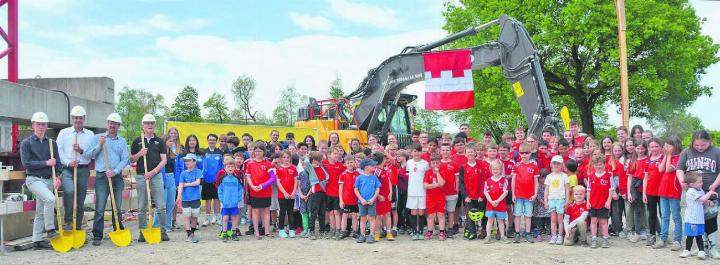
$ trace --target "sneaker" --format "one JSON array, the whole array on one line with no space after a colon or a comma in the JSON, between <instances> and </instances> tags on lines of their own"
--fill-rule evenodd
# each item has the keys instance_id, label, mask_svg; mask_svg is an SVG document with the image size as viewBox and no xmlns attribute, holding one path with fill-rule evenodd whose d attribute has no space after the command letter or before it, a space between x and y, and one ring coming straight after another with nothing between
<instances>
[{"instance_id":1,"label":"sneaker","mask_svg":"<svg viewBox=\"0 0 720 265\"><path fill-rule=\"evenodd\" d=\"M439 232L439 236L438 236L440 241L442 241L446 240L446 239L448 236L449 235L445 232Z\"/></svg>"},{"instance_id":2,"label":"sneaker","mask_svg":"<svg viewBox=\"0 0 720 265\"><path fill-rule=\"evenodd\" d=\"M301 238L308 238L309 232L307 230L303 230L300 235Z\"/></svg>"},{"instance_id":3,"label":"sneaker","mask_svg":"<svg viewBox=\"0 0 720 265\"><path fill-rule=\"evenodd\" d=\"M657 240L653 246L652 244L652 248L655 249L660 249L665 247L666 245L665 241L661 239L662 240Z\"/></svg>"},{"instance_id":4,"label":"sneaker","mask_svg":"<svg viewBox=\"0 0 720 265\"><path fill-rule=\"evenodd\" d=\"M516 232L516 233L513 234L513 243L520 243L520 234Z\"/></svg>"},{"instance_id":5,"label":"sneaker","mask_svg":"<svg viewBox=\"0 0 720 265\"><path fill-rule=\"evenodd\" d=\"M318 238L315 233L316 232L311 232L313 231L309 232L309 239L312 240L317 240Z\"/></svg>"},{"instance_id":6,"label":"sneaker","mask_svg":"<svg viewBox=\"0 0 720 265\"><path fill-rule=\"evenodd\" d=\"M287 238L288 236L287 232L284 230L280 230L278 234L280 238Z\"/></svg>"},{"instance_id":7,"label":"sneaker","mask_svg":"<svg viewBox=\"0 0 720 265\"><path fill-rule=\"evenodd\" d=\"M428 241L432 239L433 232L431 231L429 231L425 233L424 240Z\"/></svg>"},{"instance_id":8,"label":"sneaker","mask_svg":"<svg viewBox=\"0 0 720 265\"><path fill-rule=\"evenodd\" d=\"M248 229L249 230L245 232L245 235L254 235L254 227L253 225L249 225Z\"/></svg>"},{"instance_id":9,"label":"sneaker","mask_svg":"<svg viewBox=\"0 0 720 265\"><path fill-rule=\"evenodd\" d=\"M146 242L146 241L142 233L140 233L138 238L138 242L143 243L141 242Z\"/></svg>"},{"instance_id":10,"label":"sneaker","mask_svg":"<svg viewBox=\"0 0 720 265\"><path fill-rule=\"evenodd\" d=\"M387 233L386 238L386 240L391 241L395 241L395 236L394 238L393 233Z\"/></svg>"},{"instance_id":11,"label":"sneaker","mask_svg":"<svg viewBox=\"0 0 720 265\"><path fill-rule=\"evenodd\" d=\"M395 228L391 230L391 234L393 237L397 237L398 233L398 230Z\"/></svg>"},{"instance_id":12,"label":"sneaker","mask_svg":"<svg viewBox=\"0 0 720 265\"><path fill-rule=\"evenodd\" d=\"M713 259L720 259L720 254L716 248L714 247L713 247L709 249L709 253L702 252L710 255L705 255L711 257ZM700 253L703 251L699 251L701 252L698 252L698 257L700 257Z\"/></svg>"},{"instance_id":13,"label":"sneaker","mask_svg":"<svg viewBox=\"0 0 720 265\"><path fill-rule=\"evenodd\" d=\"M353 232L351 237L355 239L357 239L361 236L356 232Z\"/></svg>"},{"instance_id":14,"label":"sneaker","mask_svg":"<svg viewBox=\"0 0 720 265\"><path fill-rule=\"evenodd\" d=\"M530 233L526 233L524 236L525 241L528 243L534 243L534 241L531 236Z\"/></svg>"},{"instance_id":15,"label":"sneaker","mask_svg":"<svg viewBox=\"0 0 720 265\"><path fill-rule=\"evenodd\" d=\"M673 241L670 248L672 252L673 251L678 251L682 249L682 247L680 243L681 242L675 241Z\"/></svg>"},{"instance_id":16,"label":"sneaker","mask_svg":"<svg viewBox=\"0 0 720 265\"><path fill-rule=\"evenodd\" d=\"M632 243L636 243L640 241L640 236L636 233L632 233L634 234L628 235L629 242L630 241Z\"/></svg>"},{"instance_id":17,"label":"sneaker","mask_svg":"<svg viewBox=\"0 0 720 265\"><path fill-rule=\"evenodd\" d=\"M374 237L379 237L379 234L375 234L375 236L373 236L367 235L366 238L366 242L369 244L375 243L377 240L374 239Z\"/></svg>"},{"instance_id":18,"label":"sneaker","mask_svg":"<svg viewBox=\"0 0 720 265\"><path fill-rule=\"evenodd\" d=\"M46 237L49 239L53 239L59 236L59 234L57 230L53 229L46 231Z\"/></svg>"},{"instance_id":19,"label":"sneaker","mask_svg":"<svg viewBox=\"0 0 720 265\"><path fill-rule=\"evenodd\" d=\"M161 231L161 240L164 241L169 241L170 239L166 231Z\"/></svg>"},{"instance_id":20,"label":"sneaker","mask_svg":"<svg viewBox=\"0 0 720 265\"><path fill-rule=\"evenodd\" d=\"M652 235L648 235L650 236L647 236L646 242L646 246L652 246L656 243L657 239L656 241L656 236Z\"/></svg>"},{"instance_id":21,"label":"sneaker","mask_svg":"<svg viewBox=\"0 0 720 265\"><path fill-rule=\"evenodd\" d=\"M291 238L295 238L296 236L296 231L294 230L289 230L289 234L288 237Z\"/></svg>"},{"instance_id":22,"label":"sneaker","mask_svg":"<svg viewBox=\"0 0 720 265\"><path fill-rule=\"evenodd\" d=\"M453 238L453 237L456 232L451 229L452 230L448 230L445 234L447 239L448 238Z\"/></svg>"},{"instance_id":23,"label":"sneaker","mask_svg":"<svg viewBox=\"0 0 720 265\"><path fill-rule=\"evenodd\" d=\"M358 237L356 243L365 243L366 239L366 236L364 235L362 235Z\"/></svg>"},{"instance_id":24,"label":"sneaker","mask_svg":"<svg viewBox=\"0 0 720 265\"><path fill-rule=\"evenodd\" d=\"M209 216L206 216L205 221L200 225L203 227L207 227L210 223L210 221Z\"/></svg>"},{"instance_id":25,"label":"sneaker","mask_svg":"<svg viewBox=\"0 0 720 265\"><path fill-rule=\"evenodd\" d=\"M198 243L199 241L195 235L194 233L190 235L190 237L189 241L192 243Z\"/></svg>"},{"instance_id":26,"label":"sneaker","mask_svg":"<svg viewBox=\"0 0 720 265\"><path fill-rule=\"evenodd\" d=\"M46 241L36 241L38 242L33 242L33 247L32 245L33 250L39 250L52 249L52 246Z\"/></svg>"},{"instance_id":27,"label":"sneaker","mask_svg":"<svg viewBox=\"0 0 720 265\"><path fill-rule=\"evenodd\" d=\"M92 245L95 246L100 246L101 244L102 239L98 238L94 238L92 241Z\"/></svg>"},{"instance_id":28,"label":"sneaker","mask_svg":"<svg viewBox=\"0 0 720 265\"><path fill-rule=\"evenodd\" d=\"M627 233L625 231L621 231L619 234L619 237L624 239L627 238Z\"/></svg>"},{"instance_id":29,"label":"sneaker","mask_svg":"<svg viewBox=\"0 0 720 265\"><path fill-rule=\"evenodd\" d=\"M212 224L220 224L221 222L222 221L218 221L215 215L213 215L212 218L209 223Z\"/></svg>"},{"instance_id":30,"label":"sneaker","mask_svg":"<svg viewBox=\"0 0 720 265\"><path fill-rule=\"evenodd\" d=\"M239 231L235 232L233 232L231 237L233 241L238 241L240 240L239 235L240 237L240 233L238 233Z\"/></svg>"},{"instance_id":31,"label":"sneaker","mask_svg":"<svg viewBox=\"0 0 720 265\"><path fill-rule=\"evenodd\" d=\"M229 241L229 238L227 234L226 233L222 233L222 241L226 243L227 242ZM192 236L192 235L189 238L189 240Z\"/></svg>"},{"instance_id":32,"label":"sneaker","mask_svg":"<svg viewBox=\"0 0 720 265\"><path fill-rule=\"evenodd\" d=\"M374 241L380 241L381 235L379 233L375 233L373 236Z\"/></svg>"},{"instance_id":33,"label":"sneaker","mask_svg":"<svg viewBox=\"0 0 720 265\"><path fill-rule=\"evenodd\" d=\"M705 260L707 257L706 253L703 251L699 251L697 255L697 257L701 260Z\"/></svg>"},{"instance_id":34,"label":"sneaker","mask_svg":"<svg viewBox=\"0 0 720 265\"><path fill-rule=\"evenodd\" d=\"M485 239L487 236L487 231L486 233L485 229L481 229L478 237L480 239Z\"/></svg>"},{"instance_id":35,"label":"sneaker","mask_svg":"<svg viewBox=\"0 0 720 265\"><path fill-rule=\"evenodd\" d=\"M609 248L609 243L607 238L602 238L601 247L602 248Z\"/></svg>"},{"instance_id":36,"label":"sneaker","mask_svg":"<svg viewBox=\"0 0 720 265\"><path fill-rule=\"evenodd\" d=\"M502 242L504 242L506 244L514 243L506 236L501 236L499 240Z\"/></svg>"},{"instance_id":37,"label":"sneaker","mask_svg":"<svg viewBox=\"0 0 720 265\"><path fill-rule=\"evenodd\" d=\"M593 248L594 249L598 247L597 241L597 237L594 237L591 239L590 248Z\"/></svg>"},{"instance_id":38,"label":"sneaker","mask_svg":"<svg viewBox=\"0 0 720 265\"><path fill-rule=\"evenodd\" d=\"M687 250L683 250L681 254L680 253L679 257L684 258L685 258L689 257L691 253L689 253L691 252Z\"/></svg>"},{"instance_id":39,"label":"sneaker","mask_svg":"<svg viewBox=\"0 0 720 265\"><path fill-rule=\"evenodd\" d=\"M649 235L647 230L643 230L640 234L640 240L647 240Z\"/></svg>"},{"instance_id":40,"label":"sneaker","mask_svg":"<svg viewBox=\"0 0 720 265\"><path fill-rule=\"evenodd\" d=\"M484 244L491 244L492 242L492 237L489 236L484 239Z\"/></svg>"},{"instance_id":41,"label":"sneaker","mask_svg":"<svg viewBox=\"0 0 720 265\"><path fill-rule=\"evenodd\" d=\"M341 232L339 238L338 236L337 240L342 240L350 236L350 232L348 231L343 231L345 232Z\"/></svg>"},{"instance_id":42,"label":"sneaker","mask_svg":"<svg viewBox=\"0 0 720 265\"><path fill-rule=\"evenodd\" d=\"M243 225L247 224L247 219L246 218L242 218L240 222L241 225Z\"/></svg>"}]
</instances>

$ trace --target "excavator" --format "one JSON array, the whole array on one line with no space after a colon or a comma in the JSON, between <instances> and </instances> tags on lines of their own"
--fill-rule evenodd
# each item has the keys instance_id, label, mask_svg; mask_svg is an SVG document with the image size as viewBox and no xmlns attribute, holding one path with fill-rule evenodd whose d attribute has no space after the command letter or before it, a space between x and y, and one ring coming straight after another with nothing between
<instances>
[{"instance_id":1,"label":"excavator","mask_svg":"<svg viewBox=\"0 0 720 265\"><path fill-rule=\"evenodd\" d=\"M298 120L294 127L316 128L321 139L333 132L338 134L343 145L350 139L355 138L365 143L369 134L384 142L389 132L396 135L400 146L410 143L410 136L413 129L413 118L415 111L411 104L418 96L400 93L409 85L424 80L423 53L432 51L437 48L462 38L475 35L479 32L494 25L500 25L500 35L498 40L488 42L471 48L473 70L496 66L502 67L503 74L510 84L527 122L528 133L540 134L542 130L549 128L557 133L562 131L563 125L551 103L545 82L536 48L526 30L520 22L508 16L504 15L496 19L478 26L468 28L431 43L403 48L401 53L388 58L377 67L370 70L357 89L343 98L317 101L311 98L308 105L298 110Z\"/></svg>"}]
</instances>

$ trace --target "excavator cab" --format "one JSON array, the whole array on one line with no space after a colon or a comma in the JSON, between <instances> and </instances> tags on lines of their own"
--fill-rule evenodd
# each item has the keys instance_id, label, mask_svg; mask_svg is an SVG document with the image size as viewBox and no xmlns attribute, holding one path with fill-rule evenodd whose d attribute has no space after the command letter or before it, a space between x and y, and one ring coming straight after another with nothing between
<instances>
[{"instance_id":1,"label":"excavator cab","mask_svg":"<svg viewBox=\"0 0 720 265\"><path fill-rule=\"evenodd\" d=\"M396 104L392 101L385 102L377 117L378 128L383 128L375 133L375 134L382 143L387 143L387 132L391 132L398 137L397 138L399 147L403 147L411 143L411 134L414 127L414 120L415 110L411 103L418 98L417 96L408 94L401 94ZM387 117L391 117L389 122ZM393 115L388 114L393 113Z\"/></svg>"}]
</instances>

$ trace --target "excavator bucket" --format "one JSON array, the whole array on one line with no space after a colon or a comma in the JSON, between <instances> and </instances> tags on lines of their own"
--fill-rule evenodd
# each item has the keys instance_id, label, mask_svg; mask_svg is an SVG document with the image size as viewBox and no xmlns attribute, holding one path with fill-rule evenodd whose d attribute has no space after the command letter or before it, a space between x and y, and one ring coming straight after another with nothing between
<instances>
[{"instance_id":1,"label":"excavator bucket","mask_svg":"<svg viewBox=\"0 0 720 265\"><path fill-rule=\"evenodd\" d=\"M132 240L132 237L129 229L121 229L109 233L109 236L111 240L116 246L121 247L125 247L129 246ZM145 236L146 240L149 239L147 238L149 237ZM144 236L146 234L143 232Z\"/></svg>"}]
</instances>

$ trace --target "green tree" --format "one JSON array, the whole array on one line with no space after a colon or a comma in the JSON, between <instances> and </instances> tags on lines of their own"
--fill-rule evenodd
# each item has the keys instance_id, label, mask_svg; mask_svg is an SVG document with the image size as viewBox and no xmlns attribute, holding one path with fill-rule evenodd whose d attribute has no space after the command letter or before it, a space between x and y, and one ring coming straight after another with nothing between
<instances>
[{"instance_id":1,"label":"green tree","mask_svg":"<svg viewBox=\"0 0 720 265\"><path fill-rule=\"evenodd\" d=\"M703 129L701 120L696 116L685 111L677 111L673 112L664 112L654 120L648 120L656 136L665 138L674 135L682 138L692 135L695 130Z\"/></svg>"},{"instance_id":2,"label":"green tree","mask_svg":"<svg viewBox=\"0 0 720 265\"><path fill-rule=\"evenodd\" d=\"M278 99L278 104L272 113L273 123L279 125L292 125L295 120L298 107L299 107L301 97L294 86L290 86L287 88L282 90Z\"/></svg>"},{"instance_id":3,"label":"green tree","mask_svg":"<svg viewBox=\"0 0 720 265\"><path fill-rule=\"evenodd\" d=\"M198 99L199 95L196 89L190 86L185 86L182 90L177 96L172 104L170 113L169 118L174 121L179 121L194 122L202 120Z\"/></svg>"},{"instance_id":4,"label":"green tree","mask_svg":"<svg viewBox=\"0 0 720 265\"><path fill-rule=\"evenodd\" d=\"M229 112L227 101L226 103L225 97L221 94L217 92L213 92L213 93L208 99L208 100L203 103L203 107L208 111L206 118L209 121L223 123L227 121L229 116L230 110Z\"/></svg>"},{"instance_id":5,"label":"green tree","mask_svg":"<svg viewBox=\"0 0 720 265\"><path fill-rule=\"evenodd\" d=\"M330 91L329 91L331 98L336 99L338 99L344 97L344 92L342 86L342 80L339 75L337 75L335 80L332 81L330 85Z\"/></svg>"},{"instance_id":6,"label":"green tree","mask_svg":"<svg viewBox=\"0 0 720 265\"><path fill-rule=\"evenodd\" d=\"M417 111L414 120L415 125L416 129L421 131L426 132L430 135L438 135L442 133L444 126L440 123L444 116L443 113L439 111L427 110L420 108L416 108Z\"/></svg>"},{"instance_id":7,"label":"green tree","mask_svg":"<svg viewBox=\"0 0 720 265\"><path fill-rule=\"evenodd\" d=\"M466 0L456 4L448 3L443 14L446 20L445 29L452 33L495 19L504 14L514 17L523 23L537 47L549 93L557 106L567 105L581 118L584 132L593 133L595 129L595 107L608 103L620 104L618 59L617 22L613 1L580 0L572 1L542 0L531 1L507 0ZM630 99L631 115L639 117L652 118L664 109L683 110L701 96L711 94L711 88L700 84L699 79L709 65L718 62L717 52L720 46L714 43L710 37L702 35L700 30L704 20L697 17L692 7L684 0L672 1L648 0L644 1L629 1L626 5ZM494 93L499 88L506 88L501 93L511 93L509 84L487 76L502 74L483 70L475 73L477 92L486 97L501 97ZM494 27L477 35L454 42L450 47L471 47L498 38L499 27ZM503 98L504 107L497 109L487 109L483 104L471 111L471 115L481 115L501 111L511 115L519 115L518 109Z\"/></svg>"},{"instance_id":8,"label":"green tree","mask_svg":"<svg viewBox=\"0 0 720 265\"><path fill-rule=\"evenodd\" d=\"M246 74L243 74L236 79L233 83L231 91L232 91L236 106L236 110L232 111L240 116L235 116L238 120L246 122L251 121L256 123L258 119L257 116L259 113L253 107L251 103L253 98L256 86L256 82L253 78Z\"/></svg>"},{"instance_id":9,"label":"green tree","mask_svg":"<svg viewBox=\"0 0 720 265\"><path fill-rule=\"evenodd\" d=\"M157 123L155 134L163 135L163 126L165 119L164 115L167 111L164 102L163 96L158 94L154 95L148 91L143 89L132 89L126 86L118 92L118 100L116 106L117 113L122 117L123 123L120 130L120 134L128 141L131 141L140 135L142 131L141 123L142 117L146 114L152 114L156 117Z\"/></svg>"}]
</instances>

